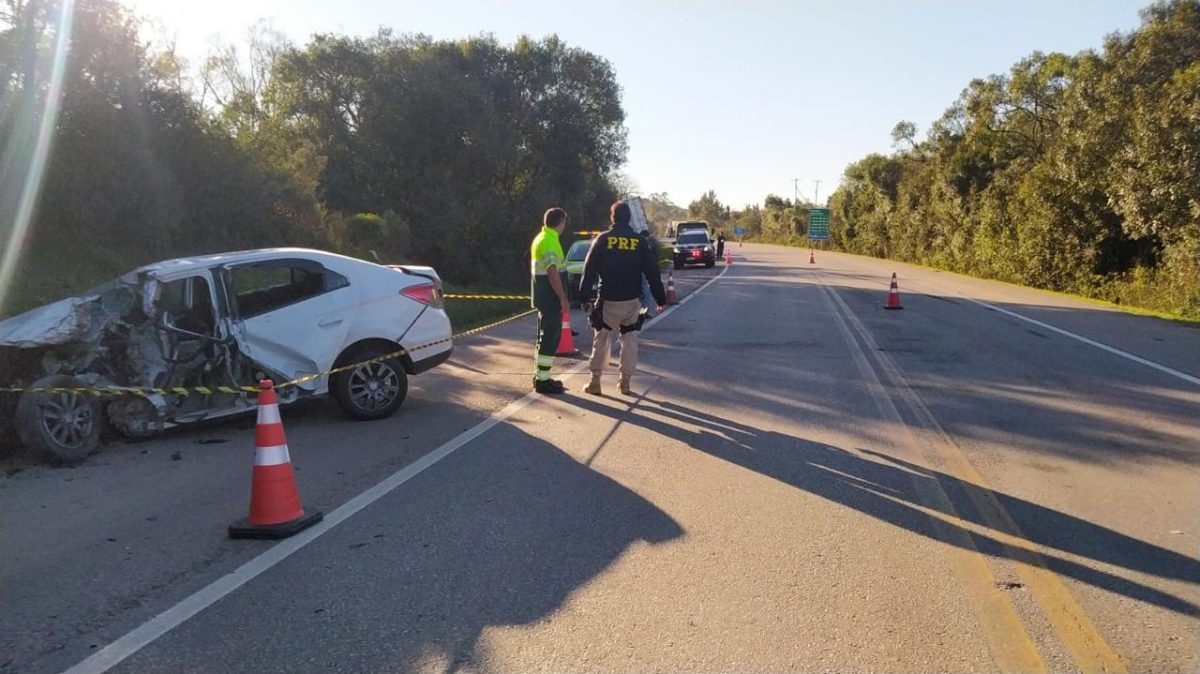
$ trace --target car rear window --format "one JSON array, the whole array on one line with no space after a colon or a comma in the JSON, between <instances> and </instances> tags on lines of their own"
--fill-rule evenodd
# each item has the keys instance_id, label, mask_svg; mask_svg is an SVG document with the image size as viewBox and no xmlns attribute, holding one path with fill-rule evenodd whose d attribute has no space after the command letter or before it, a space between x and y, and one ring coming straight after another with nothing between
<instances>
[{"instance_id":1,"label":"car rear window","mask_svg":"<svg viewBox=\"0 0 1200 674\"><path fill-rule=\"evenodd\" d=\"M708 243L709 240L707 234L702 232L687 232L678 237L677 242L683 244L695 244Z\"/></svg>"},{"instance_id":2,"label":"car rear window","mask_svg":"<svg viewBox=\"0 0 1200 674\"><path fill-rule=\"evenodd\" d=\"M585 260L593 240L575 242L570 248L566 257L568 261L581 261Z\"/></svg>"},{"instance_id":3,"label":"car rear window","mask_svg":"<svg viewBox=\"0 0 1200 674\"><path fill-rule=\"evenodd\" d=\"M346 278L314 262L302 260L284 261L274 260L232 268L232 281L239 314L243 317L254 316L305 300L349 284Z\"/></svg>"}]
</instances>

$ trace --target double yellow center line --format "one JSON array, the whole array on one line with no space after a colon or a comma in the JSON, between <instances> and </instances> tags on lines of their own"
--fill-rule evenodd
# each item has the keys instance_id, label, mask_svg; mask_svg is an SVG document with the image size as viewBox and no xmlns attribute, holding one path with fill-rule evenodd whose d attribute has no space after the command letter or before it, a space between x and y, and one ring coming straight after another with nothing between
<instances>
[{"instance_id":1,"label":"double yellow center line","mask_svg":"<svg viewBox=\"0 0 1200 674\"><path fill-rule=\"evenodd\" d=\"M1013 562L1019 578L1032 595L1063 644L1082 672L1128 672L1124 659L1105 640L1059 578L1027 539L984 479L914 391L892 359L880 349L871 334L834 289L821 282L821 287L840 329L882 415L898 427L910 448L917 454L932 454L946 473L960 482L991 536L1004 547L1006 557ZM1008 596L998 588L992 569L973 542L967 522L959 516L942 486L936 480L914 479L916 487L930 508L926 510L942 539L954 547L954 568L988 641L993 656L1001 670L1015 672L1044 672L1049 670ZM901 416L868 358L868 351L921 426L933 434L936 442L921 442Z\"/></svg>"}]
</instances>

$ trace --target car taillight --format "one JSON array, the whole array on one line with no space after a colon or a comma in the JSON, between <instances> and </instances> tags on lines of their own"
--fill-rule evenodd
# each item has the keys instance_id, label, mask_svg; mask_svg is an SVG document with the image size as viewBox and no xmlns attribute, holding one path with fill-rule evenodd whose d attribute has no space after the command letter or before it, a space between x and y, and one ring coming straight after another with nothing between
<instances>
[{"instance_id":1,"label":"car taillight","mask_svg":"<svg viewBox=\"0 0 1200 674\"><path fill-rule=\"evenodd\" d=\"M420 303L432 306L440 306L441 302L441 294L437 286L432 283L426 283L408 287L401 291L401 294Z\"/></svg>"}]
</instances>

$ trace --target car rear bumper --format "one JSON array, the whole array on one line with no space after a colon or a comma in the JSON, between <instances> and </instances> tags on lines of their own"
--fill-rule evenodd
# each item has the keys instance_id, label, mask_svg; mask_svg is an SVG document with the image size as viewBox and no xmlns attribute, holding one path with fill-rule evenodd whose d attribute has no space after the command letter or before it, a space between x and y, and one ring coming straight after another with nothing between
<instances>
[{"instance_id":1,"label":"car rear bumper","mask_svg":"<svg viewBox=\"0 0 1200 674\"><path fill-rule=\"evenodd\" d=\"M674 254L674 264L680 266L693 265L715 263L715 253L710 253L697 257L693 257L683 254Z\"/></svg>"},{"instance_id":2,"label":"car rear bumper","mask_svg":"<svg viewBox=\"0 0 1200 674\"><path fill-rule=\"evenodd\" d=\"M413 324L400 341L409 352L412 374L424 372L447 360L453 348L451 323L444 310L431 307L427 307Z\"/></svg>"},{"instance_id":3,"label":"car rear bumper","mask_svg":"<svg viewBox=\"0 0 1200 674\"><path fill-rule=\"evenodd\" d=\"M419 360L413 361L411 374L415 375L423 373L433 368L446 362L451 358L453 351L453 344L449 344L444 350Z\"/></svg>"}]
</instances>

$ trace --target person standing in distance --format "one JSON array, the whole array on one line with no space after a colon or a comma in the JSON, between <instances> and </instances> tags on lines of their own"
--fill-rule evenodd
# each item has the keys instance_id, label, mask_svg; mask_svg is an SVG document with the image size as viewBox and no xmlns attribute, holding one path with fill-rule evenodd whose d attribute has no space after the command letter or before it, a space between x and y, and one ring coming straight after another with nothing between
<instances>
[{"instance_id":1,"label":"person standing in distance","mask_svg":"<svg viewBox=\"0 0 1200 674\"><path fill-rule=\"evenodd\" d=\"M716 241L716 256L719 260L724 258L724 252L726 241L723 231L717 233L718 235Z\"/></svg>"},{"instance_id":2,"label":"person standing in distance","mask_svg":"<svg viewBox=\"0 0 1200 674\"><path fill-rule=\"evenodd\" d=\"M555 207L547 210L543 218L543 227L531 244L531 291L532 305L538 312L538 335L536 345L536 371L533 384L534 391L544 394L562 394L565 388L561 381L551 379L551 371L560 341L563 315L569 311L569 303L560 271L565 265L565 257L559 239L567 224L567 214L563 209Z\"/></svg>"},{"instance_id":3,"label":"person standing in distance","mask_svg":"<svg viewBox=\"0 0 1200 674\"><path fill-rule=\"evenodd\" d=\"M594 311L589 308L594 331L593 351L589 365L592 377L585 391L590 394L602 395L601 376L608 362L614 329L620 331L621 350L620 359L620 392L627 395L631 393L631 378L637 367L637 329L632 329L638 322L643 277L649 282L651 291L660 311L666 302L666 295L659 274L657 261L647 242L630 228L631 209L624 201L617 201L610 209L611 227L594 240L586 258L579 292L586 307L593 303L592 288L599 279L599 298Z\"/></svg>"}]
</instances>

